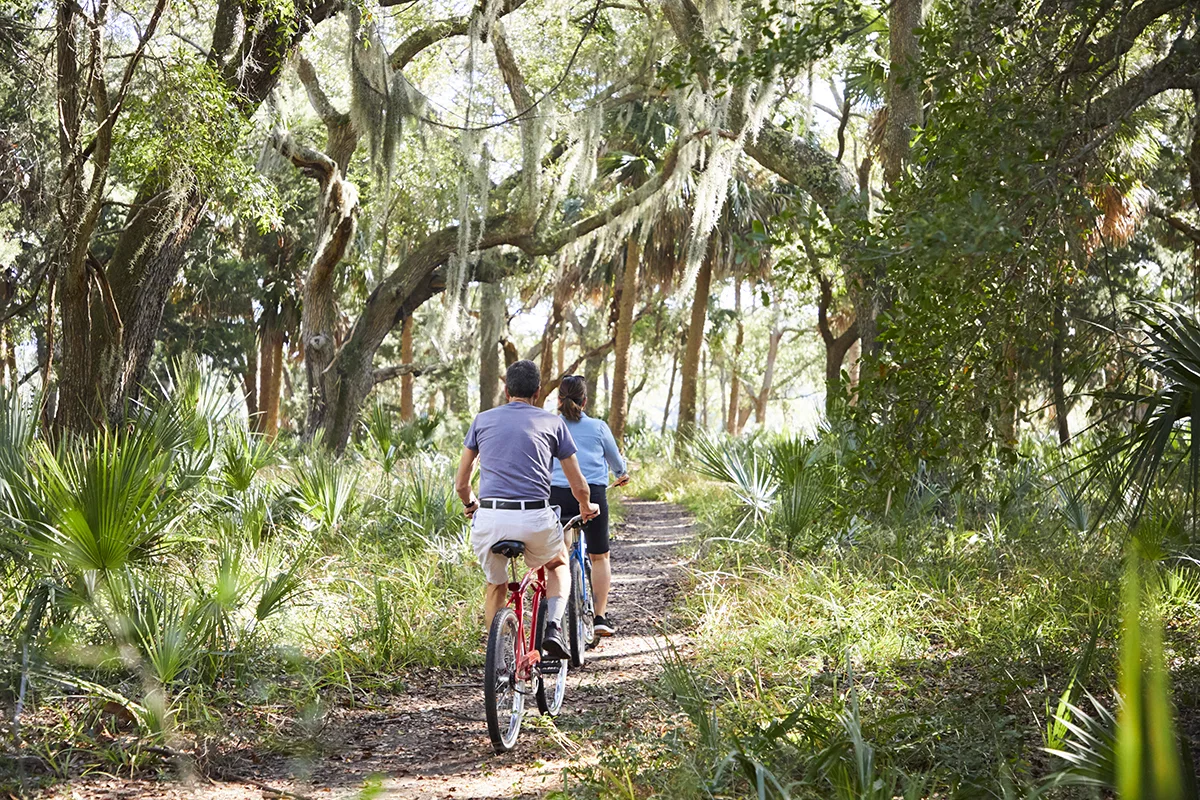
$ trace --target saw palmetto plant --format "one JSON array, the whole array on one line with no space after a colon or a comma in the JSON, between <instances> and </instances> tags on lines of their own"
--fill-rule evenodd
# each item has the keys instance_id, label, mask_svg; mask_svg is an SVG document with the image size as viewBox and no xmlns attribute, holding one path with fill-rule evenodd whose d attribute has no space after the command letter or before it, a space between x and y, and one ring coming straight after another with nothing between
<instances>
[{"instance_id":1,"label":"saw palmetto plant","mask_svg":"<svg viewBox=\"0 0 1200 800\"><path fill-rule=\"evenodd\" d=\"M1124 419L1123 431L1090 454L1097 475L1103 474L1111 488L1106 511L1128 506L1130 527L1134 527L1156 492L1182 492L1186 496L1194 525L1200 493L1200 387L1200 321L1194 313L1176 304L1137 304L1132 315L1138 326L1133 335L1132 347L1141 373L1132 389L1110 393L1108 398L1118 401L1114 411Z\"/></svg>"}]
</instances>

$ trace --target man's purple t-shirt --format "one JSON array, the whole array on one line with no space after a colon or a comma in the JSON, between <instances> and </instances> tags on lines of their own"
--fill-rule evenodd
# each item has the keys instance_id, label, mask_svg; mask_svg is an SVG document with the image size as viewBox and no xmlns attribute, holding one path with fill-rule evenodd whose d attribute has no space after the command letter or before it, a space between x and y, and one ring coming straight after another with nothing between
<instances>
[{"instance_id":1,"label":"man's purple t-shirt","mask_svg":"<svg viewBox=\"0 0 1200 800\"><path fill-rule=\"evenodd\" d=\"M481 472L479 497L486 499L543 500L549 499L553 459L565 459L575 455L577 448L562 417L523 402L511 402L505 405L480 413L471 424L464 441L464 447L478 452Z\"/></svg>"}]
</instances>

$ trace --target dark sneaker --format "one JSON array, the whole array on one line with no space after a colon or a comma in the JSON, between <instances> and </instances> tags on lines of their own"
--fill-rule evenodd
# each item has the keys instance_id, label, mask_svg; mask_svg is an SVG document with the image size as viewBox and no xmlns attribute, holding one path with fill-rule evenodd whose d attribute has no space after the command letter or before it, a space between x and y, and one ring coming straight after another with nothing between
<instances>
[{"instance_id":1,"label":"dark sneaker","mask_svg":"<svg viewBox=\"0 0 1200 800\"><path fill-rule=\"evenodd\" d=\"M541 649L544 658L558 660L565 659L569 657L560 626L552 622L548 622L546 627Z\"/></svg>"},{"instance_id":2,"label":"dark sneaker","mask_svg":"<svg viewBox=\"0 0 1200 800\"><path fill-rule=\"evenodd\" d=\"M617 631L617 626L614 621L608 619L604 616L596 616L594 620L594 627L595 633L599 636L604 637L613 636Z\"/></svg>"}]
</instances>

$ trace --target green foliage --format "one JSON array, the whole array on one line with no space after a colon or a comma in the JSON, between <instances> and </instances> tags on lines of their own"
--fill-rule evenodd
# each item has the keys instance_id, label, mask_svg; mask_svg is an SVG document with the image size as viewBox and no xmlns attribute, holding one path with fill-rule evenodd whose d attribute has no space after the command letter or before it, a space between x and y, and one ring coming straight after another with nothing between
<instances>
[{"instance_id":1,"label":"green foliage","mask_svg":"<svg viewBox=\"0 0 1200 800\"><path fill-rule=\"evenodd\" d=\"M259 472L273 463L277 454L276 444L270 437L244 430L239 427L224 439L221 450L222 454L222 463L221 474L227 486L235 492L245 492L251 488L255 477Z\"/></svg>"},{"instance_id":2,"label":"green foliage","mask_svg":"<svg viewBox=\"0 0 1200 800\"><path fill-rule=\"evenodd\" d=\"M152 85L130 95L119 132L121 145L115 149L118 172L136 182L143 176L153 176L168 190L193 190L218 196L237 214L254 221L263 231L280 223L280 199L274 185L254 169L244 157L252 130L238 105L236 96L215 66L181 51L164 59Z\"/></svg>"},{"instance_id":3,"label":"green foliage","mask_svg":"<svg viewBox=\"0 0 1200 800\"><path fill-rule=\"evenodd\" d=\"M321 452L311 454L296 466L295 479L301 508L317 525L320 530L327 533L336 530L346 517L355 511L359 503L357 496L358 475L353 469Z\"/></svg>"},{"instance_id":4,"label":"green foliage","mask_svg":"<svg viewBox=\"0 0 1200 800\"><path fill-rule=\"evenodd\" d=\"M66 440L55 452L42 442L34 443L29 480L24 489L48 517L45 521L35 520L21 531L32 553L81 575L93 572L111 574L149 559L159 551L184 514L184 498L171 467L171 452L165 448L157 430L136 428L125 434L104 429L92 440L79 438Z\"/></svg>"},{"instance_id":5,"label":"green foliage","mask_svg":"<svg viewBox=\"0 0 1200 800\"><path fill-rule=\"evenodd\" d=\"M364 413L362 423L363 429L377 449L385 472L391 473L397 461L408 459L430 448L440 427L444 421L444 415L423 415L398 425L393 411L382 399L378 398Z\"/></svg>"},{"instance_id":6,"label":"green foliage","mask_svg":"<svg viewBox=\"0 0 1200 800\"><path fill-rule=\"evenodd\" d=\"M730 535L736 537L744 528L764 533L770 542L779 544L788 551L820 547L827 543L831 530L827 523L837 485L837 469L832 463L832 450L828 441L820 443L800 437L783 437L766 441L700 438L695 441L692 450L696 471L731 488L739 509L737 524Z\"/></svg>"},{"instance_id":7,"label":"green foliage","mask_svg":"<svg viewBox=\"0 0 1200 800\"><path fill-rule=\"evenodd\" d=\"M1200 442L1197 438L1196 420L1200 415L1200 324L1193 313L1179 306L1159 304L1141 306L1133 315L1144 328L1145 341L1138 343L1138 361L1150 377L1138 385L1131 393L1118 395L1121 414L1134 418L1129 430L1106 445L1105 453L1120 458L1121 469L1112 488L1115 501L1120 502L1132 489L1137 497L1132 519L1137 520L1155 488L1162 485L1162 474L1171 475L1186 462L1188 468L1184 484L1191 500L1191 512L1194 519L1200 496ZM1186 428L1187 442L1178 441Z\"/></svg>"},{"instance_id":8,"label":"green foliage","mask_svg":"<svg viewBox=\"0 0 1200 800\"><path fill-rule=\"evenodd\" d=\"M448 462L424 453L436 424L415 425L400 441L425 443L405 455L411 468L399 476L383 474L372 462L336 461L323 454L297 454L250 431L230 413L229 381L188 359L178 364L125 427L63 441L53 449L38 438L35 407L7 395L0 420L0 463L7 536L0 551L1 675L26 697L24 736L50 764L65 758L43 721L59 712L70 726L81 711L55 697L59 688L124 710L145 744L171 742L182 732L199 731L266 691L286 693L298 674L315 686L388 685L397 670L417 665L465 666L475 664L481 578L463 542L464 520L452 492ZM83 731L66 740L79 760L78 742L94 735ZM102 737L91 743L102 752L109 746ZM309 700L297 697L297 717ZM8 672L12 653L21 667Z\"/></svg>"}]
</instances>

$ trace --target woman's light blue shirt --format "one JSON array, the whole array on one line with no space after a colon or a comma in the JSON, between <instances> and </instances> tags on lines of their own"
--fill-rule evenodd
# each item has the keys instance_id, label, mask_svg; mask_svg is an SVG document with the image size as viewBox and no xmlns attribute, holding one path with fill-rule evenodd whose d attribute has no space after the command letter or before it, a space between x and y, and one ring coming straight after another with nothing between
<instances>
[{"instance_id":1,"label":"woman's light blue shirt","mask_svg":"<svg viewBox=\"0 0 1200 800\"><path fill-rule=\"evenodd\" d=\"M608 485L609 469L617 476L625 475L626 465L619 451L614 437L608 426L603 420L591 418L582 413L580 421L564 420L577 448L576 456L584 478L591 485ZM558 459L553 461L551 484L557 487L568 487L569 485Z\"/></svg>"}]
</instances>

